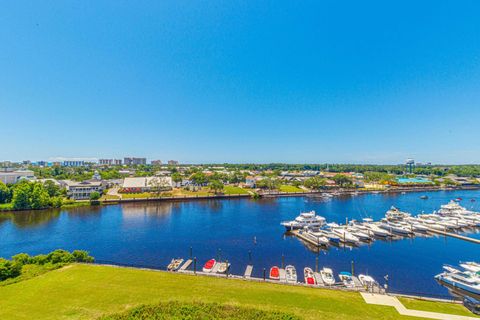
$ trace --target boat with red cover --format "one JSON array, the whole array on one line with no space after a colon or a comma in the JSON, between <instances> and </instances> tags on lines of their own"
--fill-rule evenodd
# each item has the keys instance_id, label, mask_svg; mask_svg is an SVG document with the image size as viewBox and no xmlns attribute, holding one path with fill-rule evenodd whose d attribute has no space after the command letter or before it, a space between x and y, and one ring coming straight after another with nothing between
<instances>
[{"instance_id":1,"label":"boat with red cover","mask_svg":"<svg viewBox=\"0 0 480 320\"><path fill-rule=\"evenodd\" d=\"M277 266L273 266L272 268L271 266L270 272L270 276L269 274L270 279L275 280L279 280L280 278L280 271L278 267Z\"/></svg>"},{"instance_id":2,"label":"boat with red cover","mask_svg":"<svg viewBox=\"0 0 480 320\"><path fill-rule=\"evenodd\" d=\"M314 273L312 269L308 267L305 267L304 270L304 275L305 283L308 285L317 285L316 280L314 276Z\"/></svg>"},{"instance_id":3,"label":"boat with red cover","mask_svg":"<svg viewBox=\"0 0 480 320\"><path fill-rule=\"evenodd\" d=\"M209 260L205 263L203 268L203 272L210 273L215 265L216 264L216 260L215 259L211 259Z\"/></svg>"}]
</instances>

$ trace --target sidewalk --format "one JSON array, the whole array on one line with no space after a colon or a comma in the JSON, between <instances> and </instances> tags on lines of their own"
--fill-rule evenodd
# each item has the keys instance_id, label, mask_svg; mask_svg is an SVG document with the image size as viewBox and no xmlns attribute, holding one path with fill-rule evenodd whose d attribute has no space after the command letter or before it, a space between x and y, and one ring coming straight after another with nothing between
<instances>
[{"instance_id":1,"label":"sidewalk","mask_svg":"<svg viewBox=\"0 0 480 320\"><path fill-rule=\"evenodd\" d=\"M432 312L416 310L407 309L397 298L392 296L368 293L361 292L361 294L367 304L371 304L389 306L393 307L402 315L408 316L425 318L443 320L477 320L480 318L473 317L463 316Z\"/></svg>"}]
</instances>

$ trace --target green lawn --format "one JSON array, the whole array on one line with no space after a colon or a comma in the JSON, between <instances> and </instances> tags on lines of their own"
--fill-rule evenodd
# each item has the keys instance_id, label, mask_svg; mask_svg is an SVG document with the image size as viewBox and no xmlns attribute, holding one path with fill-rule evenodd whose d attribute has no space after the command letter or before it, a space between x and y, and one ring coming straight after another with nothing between
<instances>
[{"instance_id":1,"label":"green lawn","mask_svg":"<svg viewBox=\"0 0 480 320\"><path fill-rule=\"evenodd\" d=\"M294 193L295 192L304 192L306 191L298 187L290 185L282 185L279 187L279 191L284 192Z\"/></svg>"},{"instance_id":2,"label":"green lawn","mask_svg":"<svg viewBox=\"0 0 480 320\"><path fill-rule=\"evenodd\" d=\"M74 264L39 276L32 279L0 287L0 319L94 319L103 315L121 312L143 304L154 304L167 301L218 303L249 308L256 308L266 311L275 311L291 313L306 319L354 320L377 319L419 319L400 316L394 308L389 307L365 304L359 293L302 287L229 279L177 274L128 268Z\"/></svg>"},{"instance_id":3,"label":"green lawn","mask_svg":"<svg viewBox=\"0 0 480 320\"><path fill-rule=\"evenodd\" d=\"M123 199L130 199L137 198L135 199L146 198L151 198L158 197L158 195L153 193L143 192L145 193L123 193L121 194Z\"/></svg>"},{"instance_id":4,"label":"green lawn","mask_svg":"<svg viewBox=\"0 0 480 320\"><path fill-rule=\"evenodd\" d=\"M480 320L480 316L477 316L472 313L461 304L449 303L441 303L430 301L415 299L399 297L399 299L406 308L410 309L426 311L437 312L449 314L468 316L473 317L478 317Z\"/></svg>"},{"instance_id":5,"label":"green lawn","mask_svg":"<svg viewBox=\"0 0 480 320\"><path fill-rule=\"evenodd\" d=\"M228 186L224 186L223 192L226 194L230 195L231 194L248 194L250 193L246 190L240 187L232 186L226 185Z\"/></svg>"}]
</instances>

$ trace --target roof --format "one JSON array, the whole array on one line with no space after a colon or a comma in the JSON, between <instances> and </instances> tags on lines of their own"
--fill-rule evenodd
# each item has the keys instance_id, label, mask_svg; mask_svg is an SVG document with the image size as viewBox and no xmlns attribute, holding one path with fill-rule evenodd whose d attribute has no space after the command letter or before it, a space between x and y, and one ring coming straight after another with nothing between
<instances>
[{"instance_id":1,"label":"roof","mask_svg":"<svg viewBox=\"0 0 480 320\"><path fill-rule=\"evenodd\" d=\"M161 185L159 186L172 186L172 181L171 177L130 177L124 179L122 187L125 188L140 188L153 187L157 187L156 183Z\"/></svg>"},{"instance_id":2,"label":"roof","mask_svg":"<svg viewBox=\"0 0 480 320\"><path fill-rule=\"evenodd\" d=\"M62 183L66 185L66 186L70 188L72 187L76 187L95 186L100 186L102 185L102 181L94 180L85 181L77 182L79 181L66 180L62 180Z\"/></svg>"},{"instance_id":3,"label":"roof","mask_svg":"<svg viewBox=\"0 0 480 320\"><path fill-rule=\"evenodd\" d=\"M135 177L131 178L125 178L123 182L123 188L142 188L146 187L146 178L144 177Z\"/></svg>"}]
</instances>

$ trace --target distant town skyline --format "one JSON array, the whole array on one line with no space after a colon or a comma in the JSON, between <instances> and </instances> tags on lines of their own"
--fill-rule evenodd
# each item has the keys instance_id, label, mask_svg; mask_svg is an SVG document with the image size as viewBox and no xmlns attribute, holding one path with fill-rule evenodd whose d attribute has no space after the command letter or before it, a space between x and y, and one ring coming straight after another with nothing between
<instances>
[{"instance_id":1,"label":"distant town skyline","mask_svg":"<svg viewBox=\"0 0 480 320\"><path fill-rule=\"evenodd\" d=\"M480 35L479 2L404 1L399 5L383 1L361 2L308 1L299 3L290 1L236 2L223 3L166 1L129 4L103 0L99 3L73 2L44 3L16 2L3 3L0 15L0 36L4 43L0 55L0 159L15 161L81 157L92 158L138 156L154 159L175 159L183 163L358 163L397 164L410 157L425 162L452 164L480 163L478 123L480 118Z\"/></svg>"}]
</instances>

